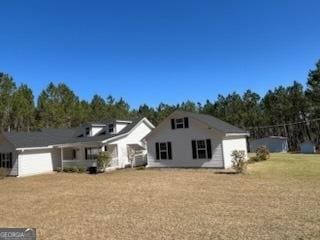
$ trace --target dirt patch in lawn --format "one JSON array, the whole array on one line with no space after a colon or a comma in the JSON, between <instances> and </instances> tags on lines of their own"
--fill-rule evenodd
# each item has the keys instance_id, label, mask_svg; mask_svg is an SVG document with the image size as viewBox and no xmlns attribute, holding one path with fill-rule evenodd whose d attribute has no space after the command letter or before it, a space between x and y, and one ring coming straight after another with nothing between
<instances>
[{"instance_id":1,"label":"dirt patch in lawn","mask_svg":"<svg viewBox=\"0 0 320 240\"><path fill-rule=\"evenodd\" d=\"M36 227L38 232L38 239L179 239L320 239L320 163L315 159L307 159L297 156L290 161L286 155L276 156L269 161L250 165L248 175L217 174L213 171L201 170L158 171L148 170L128 170L96 175L62 173L22 178L10 178L0 181L0 227ZM299 171L302 165L305 171Z\"/></svg>"}]
</instances>

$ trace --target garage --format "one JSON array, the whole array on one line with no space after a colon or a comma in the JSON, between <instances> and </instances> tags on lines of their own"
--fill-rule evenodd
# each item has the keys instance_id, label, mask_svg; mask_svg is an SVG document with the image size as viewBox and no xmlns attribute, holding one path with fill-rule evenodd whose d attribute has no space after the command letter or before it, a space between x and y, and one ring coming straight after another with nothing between
<instances>
[{"instance_id":1,"label":"garage","mask_svg":"<svg viewBox=\"0 0 320 240\"><path fill-rule=\"evenodd\" d=\"M53 171L56 164L56 163L53 162L58 160L54 159L53 156L52 149L46 149L42 150L35 150L23 151L25 152L19 154L18 159L18 168L19 176L26 176L38 174L42 173L51 172Z\"/></svg>"},{"instance_id":2,"label":"garage","mask_svg":"<svg viewBox=\"0 0 320 240\"><path fill-rule=\"evenodd\" d=\"M4 132L0 133L0 167L6 168L8 171L8 175L13 176L27 176L51 172L61 166L61 160L60 149L50 146L58 142L62 142L69 138L72 134L74 130L64 130L62 131L58 130L50 134L44 131L28 132Z\"/></svg>"}]
</instances>

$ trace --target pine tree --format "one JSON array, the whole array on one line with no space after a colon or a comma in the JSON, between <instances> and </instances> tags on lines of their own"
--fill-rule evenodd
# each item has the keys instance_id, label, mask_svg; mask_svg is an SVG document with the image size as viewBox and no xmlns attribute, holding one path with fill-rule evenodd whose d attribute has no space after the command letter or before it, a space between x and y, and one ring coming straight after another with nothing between
<instances>
[{"instance_id":1,"label":"pine tree","mask_svg":"<svg viewBox=\"0 0 320 240\"><path fill-rule=\"evenodd\" d=\"M11 127L10 120L10 115L12 111L12 97L14 92L16 88L16 86L14 82L12 77L7 74L3 73L0 72L0 129L3 130L9 130L10 132L10 125Z\"/></svg>"},{"instance_id":2,"label":"pine tree","mask_svg":"<svg viewBox=\"0 0 320 240\"><path fill-rule=\"evenodd\" d=\"M243 125L246 127L256 127L263 124L262 111L261 113L260 102L261 98L257 93L250 91L252 90L248 90L243 94L242 98L243 104Z\"/></svg>"},{"instance_id":3,"label":"pine tree","mask_svg":"<svg viewBox=\"0 0 320 240\"><path fill-rule=\"evenodd\" d=\"M311 108L311 116L314 118L319 118L320 116L320 59L316 64L316 68L315 70L311 70L308 75L307 86L306 94L310 101L312 105Z\"/></svg>"},{"instance_id":4,"label":"pine tree","mask_svg":"<svg viewBox=\"0 0 320 240\"><path fill-rule=\"evenodd\" d=\"M107 118L108 118L106 113L107 111L106 107L106 103L104 99L100 96L98 95L94 95L92 100L90 104L91 111L90 115L91 117L91 121L93 121L97 122L105 120Z\"/></svg>"},{"instance_id":5,"label":"pine tree","mask_svg":"<svg viewBox=\"0 0 320 240\"><path fill-rule=\"evenodd\" d=\"M37 112L38 110L38 124L40 128L55 127L68 127L77 126L79 122L78 121L77 109L79 105L79 99L70 88L66 85L61 83L56 86L51 82L46 89L42 91L38 99Z\"/></svg>"},{"instance_id":6,"label":"pine tree","mask_svg":"<svg viewBox=\"0 0 320 240\"><path fill-rule=\"evenodd\" d=\"M32 91L27 85L23 84L14 92L12 99L12 111L11 116L12 124L12 128L18 131L24 130L25 131L29 131L34 127L35 119L35 114L34 97Z\"/></svg>"}]
</instances>

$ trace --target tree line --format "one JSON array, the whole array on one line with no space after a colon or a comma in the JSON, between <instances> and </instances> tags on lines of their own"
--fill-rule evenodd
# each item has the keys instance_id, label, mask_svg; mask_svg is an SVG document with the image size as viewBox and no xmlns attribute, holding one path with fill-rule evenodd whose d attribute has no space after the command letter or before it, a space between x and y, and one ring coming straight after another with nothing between
<instances>
[{"instance_id":1,"label":"tree line","mask_svg":"<svg viewBox=\"0 0 320 240\"><path fill-rule=\"evenodd\" d=\"M51 83L41 92L36 101L32 89L25 84L17 86L10 74L0 73L0 130L5 131L28 131L48 128L75 127L88 122L101 122L107 119L132 119L144 116L156 125L174 111L178 109L188 111L208 114L250 131L252 139L272 135L288 136L290 150L296 150L299 143L305 140L310 140L319 146L320 142L320 59L316 64L315 69L309 71L307 78L306 87L295 80L290 86L279 86L269 91L263 96L249 89L242 94L233 92L225 96L219 95L216 101L208 100L204 103L197 103L189 100L178 104L171 104L161 103L155 107L144 104L135 109L130 108L129 104L122 98L116 99L111 95L107 97L96 95L89 101L81 100L72 89L63 83L56 84Z\"/></svg>"}]
</instances>

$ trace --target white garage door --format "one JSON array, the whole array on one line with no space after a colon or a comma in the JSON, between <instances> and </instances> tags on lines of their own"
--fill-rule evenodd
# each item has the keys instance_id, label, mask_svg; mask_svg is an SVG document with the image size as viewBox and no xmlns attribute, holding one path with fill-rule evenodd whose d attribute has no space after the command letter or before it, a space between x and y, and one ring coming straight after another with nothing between
<instances>
[{"instance_id":1,"label":"white garage door","mask_svg":"<svg viewBox=\"0 0 320 240\"><path fill-rule=\"evenodd\" d=\"M53 162L51 149L47 150L38 150L26 151L20 154L19 155L19 164L18 166L19 176L26 176L38 174L45 173L52 171L53 171Z\"/></svg>"}]
</instances>

